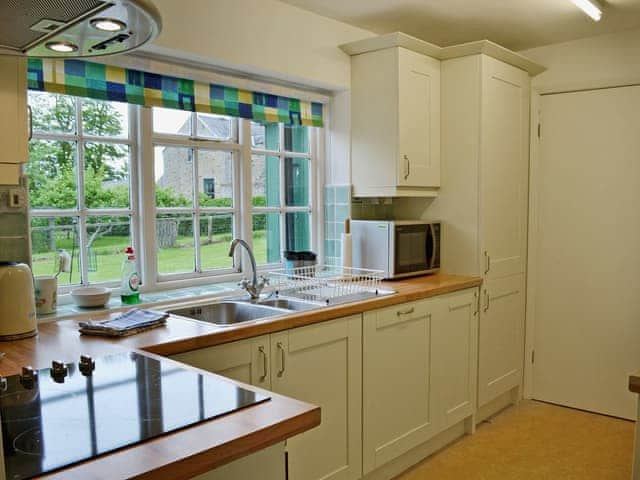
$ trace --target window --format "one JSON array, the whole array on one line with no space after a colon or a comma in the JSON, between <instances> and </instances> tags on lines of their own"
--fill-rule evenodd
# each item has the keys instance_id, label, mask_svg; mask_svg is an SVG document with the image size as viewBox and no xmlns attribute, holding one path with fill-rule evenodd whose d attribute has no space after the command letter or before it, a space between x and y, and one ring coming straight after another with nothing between
<instances>
[{"instance_id":1,"label":"window","mask_svg":"<svg viewBox=\"0 0 640 480\"><path fill-rule=\"evenodd\" d=\"M309 135L310 128L302 126L286 126L282 124L267 124L251 122L252 163L252 192L253 236L257 262L261 264L281 263L282 250L290 250L301 251L310 250L312 245L312 173L313 169Z\"/></svg>"},{"instance_id":2,"label":"window","mask_svg":"<svg viewBox=\"0 0 640 480\"><path fill-rule=\"evenodd\" d=\"M136 110L125 104L78 98L61 95L29 92L29 103L33 111L33 138L29 146L30 161L27 166L30 183L30 194L32 225L33 270L35 275L56 273L59 253L62 249L72 256L71 272L61 274L58 278L60 285L96 283L114 283L119 281L122 253L127 246L136 243L136 221L134 201L135 152L130 128Z\"/></svg>"},{"instance_id":3,"label":"window","mask_svg":"<svg viewBox=\"0 0 640 480\"><path fill-rule=\"evenodd\" d=\"M63 290L79 284L118 285L124 249L131 244L138 250L139 270L146 289L177 281L182 285L193 284L198 278L237 274L245 269L228 256L229 242L236 236L252 242L259 265L280 264L283 250L310 250L318 243L314 238L315 172L319 168L314 151L320 129L271 123L264 124L223 116L160 108L149 108L47 93L29 92L29 102L33 110L34 137L30 144L30 161L28 167L32 221L33 267L35 275L55 273L61 249L72 255L72 272L60 275L59 282Z\"/></svg>"}]
</instances>

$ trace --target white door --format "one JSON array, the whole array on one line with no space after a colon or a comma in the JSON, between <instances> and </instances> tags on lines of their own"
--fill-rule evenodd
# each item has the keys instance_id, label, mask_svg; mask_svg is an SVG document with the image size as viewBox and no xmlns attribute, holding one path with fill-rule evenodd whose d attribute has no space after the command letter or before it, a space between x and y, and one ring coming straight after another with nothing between
<instances>
[{"instance_id":1,"label":"white door","mask_svg":"<svg viewBox=\"0 0 640 480\"><path fill-rule=\"evenodd\" d=\"M362 319L360 315L345 318L285 331L271 335L272 367L272 388L275 392L320 406L322 419L319 426L287 440L288 464L288 479L293 480L355 480L361 477L361 419L362 363L361 346Z\"/></svg>"},{"instance_id":2,"label":"white door","mask_svg":"<svg viewBox=\"0 0 640 480\"><path fill-rule=\"evenodd\" d=\"M534 233L537 273L532 282L535 324L535 362L533 366L533 396L537 399L626 418L635 418L636 396L627 391L628 374L640 366L640 86L618 88L543 96L541 101L542 115L542 133L537 171L537 229Z\"/></svg>"},{"instance_id":3,"label":"white door","mask_svg":"<svg viewBox=\"0 0 640 480\"><path fill-rule=\"evenodd\" d=\"M481 236L485 278L497 278L524 273L526 253L528 173L529 151L529 77L526 72L489 57L482 56L482 120L480 178L480 206Z\"/></svg>"}]
</instances>

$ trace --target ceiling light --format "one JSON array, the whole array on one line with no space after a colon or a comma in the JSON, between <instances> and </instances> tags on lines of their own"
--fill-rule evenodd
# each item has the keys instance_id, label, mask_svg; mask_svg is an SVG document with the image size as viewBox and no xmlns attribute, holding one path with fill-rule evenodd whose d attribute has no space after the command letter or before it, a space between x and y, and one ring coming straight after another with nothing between
<instances>
[{"instance_id":1,"label":"ceiling light","mask_svg":"<svg viewBox=\"0 0 640 480\"><path fill-rule=\"evenodd\" d=\"M110 32L116 32L124 30L128 27L126 25L123 21L107 18L97 18L90 21L91 26L98 30Z\"/></svg>"},{"instance_id":2,"label":"ceiling light","mask_svg":"<svg viewBox=\"0 0 640 480\"><path fill-rule=\"evenodd\" d=\"M78 46L70 42L60 41L50 42L46 44L46 48L53 51L60 53L71 53L78 50Z\"/></svg>"},{"instance_id":3,"label":"ceiling light","mask_svg":"<svg viewBox=\"0 0 640 480\"><path fill-rule=\"evenodd\" d=\"M602 16L602 8L596 0L571 0L573 3L596 22L600 20Z\"/></svg>"}]
</instances>

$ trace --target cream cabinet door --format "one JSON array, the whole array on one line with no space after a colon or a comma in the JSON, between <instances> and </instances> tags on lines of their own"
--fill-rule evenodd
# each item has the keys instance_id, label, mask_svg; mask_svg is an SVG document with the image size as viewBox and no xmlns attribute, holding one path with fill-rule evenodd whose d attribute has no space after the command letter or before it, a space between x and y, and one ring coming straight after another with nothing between
<instances>
[{"instance_id":1,"label":"cream cabinet door","mask_svg":"<svg viewBox=\"0 0 640 480\"><path fill-rule=\"evenodd\" d=\"M435 432L432 403L431 380L431 339L432 319L438 311L438 299L423 300L365 313L363 320L363 469L366 474L428 440Z\"/></svg>"},{"instance_id":2,"label":"cream cabinet door","mask_svg":"<svg viewBox=\"0 0 640 480\"><path fill-rule=\"evenodd\" d=\"M205 370L245 383L270 390L271 381L269 361L270 357L270 350L269 335L263 336L183 353L171 356L172 359Z\"/></svg>"},{"instance_id":3,"label":"cream cabinet door","mask_svg":"<svg viewBox=\"0 0 640 480\"><path fill-rule=\"evenodd\" d=\"M288 476L289 480L355 480L361 477L361 389L362 385L361 316L359 315L290 330L271 335L272 367L272 391L320 406L322 419L319 426L287 440Z\"/></svg>"},{"instance_id":4,"label":"cream cabinet door","mask_svg":"<svg viewBox=\"0 0 640 480\"><path fill-rule=\"evenodd\" d=\"M398 132L399 136L398 185L418 187L440 187L440 61L403 48L399 48L398 57L398 102Z\"/></svg>"},{"instance_id":5,"label":"cream cabinet door","mask_svg":"<svg viewBox=\"0 0 640 480\"><path fill-rule=\"evenodd\" d=\"M286 480L284 444L280 443L243 457L209 472L193 478L193 480Z\"/></svg>"},{"instance_id":6,"label":"cream cabinet door","mask_svg":"<svg viewBox=\"0 0 640 480\"><path fill-rule=\"evenodd\" d=\"M489 57L482 56L482 105L480 171L480 214L483 269L486 278L498 278L525 272L527 223L529 139L529 102L530 80L526 72Z\"/></svg>"},{"instance_id":7,"label":"cream cabinet door","mask_svg":"<svg viewBox=\"0 0 640 480\"><path fill-rule=\"evenodd\" d=\"M478 298L478 289L474 288L438 297L441 312L432 319L432 387L434 395L434 405L439 431L445 430L473 414L476 402L477 368Z\"/></svg>"},{"instance_id":8,"label":"cream cabinet door","mask_svg":"<svg viewBox=\"0 0 640 480\"><path fill-rule=\"evenodd\" d=\"M26 59L12 56L0 56L0 105L2 105L2 113L0 117L0 145L2 145L2 163L24 163L28 161L27 95L27 74Z\"/></svg>"},{"instance_id":9,"label":"cream cabinet door","mask_svg":"<svg viewBox=\"0 0 640 480\"><path fill-rule=\"evenodd\" d=\"M523 372L525 303L524 298L524 275L516 275L499 279L485 281L482 288L481 308L479 326L478 405L482 406L500 395L521 384Z\"/></svg>"}]
</instances>

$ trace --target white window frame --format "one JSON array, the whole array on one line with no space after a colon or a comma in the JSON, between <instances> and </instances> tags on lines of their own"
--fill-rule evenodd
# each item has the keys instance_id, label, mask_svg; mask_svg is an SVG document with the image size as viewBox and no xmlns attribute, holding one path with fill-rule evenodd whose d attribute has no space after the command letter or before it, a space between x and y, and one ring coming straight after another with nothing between
<instances>
[{"instance_id":1,"label":"white window frame","mask_svg":"<svg viewBox=\"0 0 640 480\"><path fill-rule=\"evenodd\" d=\"M131 220L131 242L137 254L138 270L142 278L141 292L146 292L216 283L236 281L251 274L248 258L244 252L239 256L240 261L232 268L170 274L159 274L157 262L156 217L157 213L176 213L196 215L203 213L232 213L234 236L245 239L249 245L253 245L252 229L254 213L278 212L280 216L281 249L285 247L285 213L300 211L310 213L310 248L322 257L323 196L325 133L323 128L309 127L309 153L284 152L284 128L280 126L280 151L253 149L251 143L251 120L238 118L233 122L234 128L232 141L221 141L193 136L153 133L153 109L129 104L129 138L118 138L83 135L81 117L82 97L75 97L77 133L34 132L33 140L69 141L77 143L76 176L79 185L77 209L53 209L35 208L30 210L31 217L69 216L78 218L80 262L83 285L88 285L87 240L87 216L129 216ZM233 155L233 207L200 207L197 201L198 183L197 156L194 157L194 207L155 208L154 144L200 149L231 151ZM86 141L127 145L129 149L130 205L128 209L87 209L84 204L84 152L82 146ZM280 207L252 207L251 154L262 154L280 157ZM284 176L284 158L310 158L310 175L309 205L302 207L285 207ZM263 272L270 269L281 267L282 263L258 265L258 270ZM120 286L120 280L90 284L115 288ZM79 284L58 287L60 295L67 293ZM194 223L194 241L199 243L199 230ZM199 254L196 247L196 263L199 267ZM192 118L195 135L196 114Z\"/></svg>"},{"instance_id":2,"label":"white window frame","mask_svg":"<svg viewBox=\"0 0 640 480\"><path fill-rule=\"evenodd\" d=\"M138 114L138 108L134 105L128 104L129 126L128 136L124 138L85 135L83 130L82 111L83 98L69 96L75 99L75 114L76 132L51 132L33 131L32 140L58 141L76 144L75 170L77 186L77 207L72 209L62 209L37 207L30 209L30 218L71 217L78 217L78 255L80 266L81 284L60 285L57 292L64 294L79 286L89 285L89 280L87 220L88 217L112 216L130 216L130 235L133 248L137 251L140 244L138 207L139 197L137 190L139 172L138 165L139 153L137 143L133 140L137 138ZM84 144L92 142L125 145L129 148L129 181L130 203L129 208L87 208L85 204L84 191L85 160L84 155ZM92 282L91 285L97 285L109 287L116 287L120 285L120 279L106 282Z\"/></svg>"}]
</instances>

